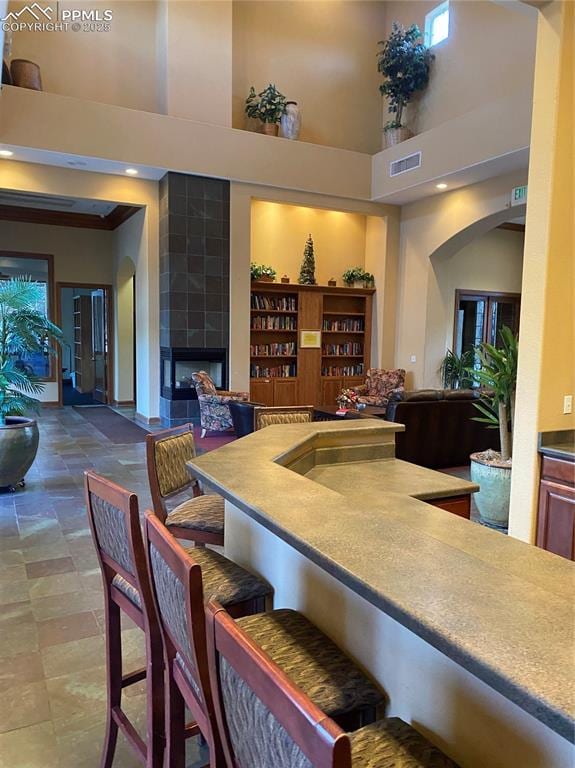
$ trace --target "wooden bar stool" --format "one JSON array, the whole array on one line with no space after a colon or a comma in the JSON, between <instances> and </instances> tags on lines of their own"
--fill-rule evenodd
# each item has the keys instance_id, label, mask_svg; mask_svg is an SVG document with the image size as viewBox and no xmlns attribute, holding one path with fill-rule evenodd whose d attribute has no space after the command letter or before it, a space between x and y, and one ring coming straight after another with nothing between
<instances>
[{"instance_id":1,"label":"wooden bar stool","mask_svg":"<svg viewBox=\"0 0 575 768\"><path fill-rule=\"evenodd\" d=\"M92 472L85 472L86 500L89 522L103 578L106 631L107 700L106 731L100 768L112 767L119 728L123 732L131 746L147 768L162 768L165 742L164 729L164 667L161 634L150 587L140 521L137 496ZM145 634L147 668L124 675L122 671L121 610L125 612ZM146 680L147 698L146 729L147 739L143 740L121 707L123 689L142 680Z\"/></svg>"},{"instance_id":2,"label":"wooden bar stool","mask_svg":"<svg viewBox=\"0 0 575 768\"><path fill-rule=\"evenodd\" d=\"M218 603L210 602L207 608L207 625L212 695L226 768L375 768L457 768L456 764L407 724L398 718L380 720L351 733L345 733L310 697L299 680L297 685L273 658L278 653L276 637L268 638L266 651L255 641L244 618L236 622Z\"/></svg>"},{"instance_id":3,"label":"wooden bar stool","mask_svg":"<svg viewBox=\"0 0 575 768\"><path fill-rule=\"evenodd\" d=\"M146 435L146 447L147 467L154 512L176 538L194 541L199 547L208 544L224 546L224 500L220 495L202 493L197 479L190 475L186 463L196 455L192 424L187 424L182 426ZM193 495L169 511L166 501L191 488Z\"/></svg>"},{"instance_id":4,"label":"wooden bar stool","mask_svg":"<svg viewBox=\"0 0 575 768\"><path fill-rule=\"evenodd\" d=\"M152 513L147 512L145 525L150 573L166 651L167 684L166 727L168 768L182 768L184 763L183 719L184 703L188 706L210 748L210 765L219 768L224 765L209 679L205 621L205 602L214 596L214 580L202 560L210 549L184 549ZM250 623L250 632L283 638L277 645L276 661L298 678L315 701L341 722L356 728L375 719L377 710L383 703L383 695L329 639L294 611L280 611L246 616L246 604L238 598L246 596L238 575L240 595L226 589L229 615ZM238 565L228 562L228 568L242 572ZM247 762L245 768L255 768L254 764Z\"/></svg>"}]
</instances>

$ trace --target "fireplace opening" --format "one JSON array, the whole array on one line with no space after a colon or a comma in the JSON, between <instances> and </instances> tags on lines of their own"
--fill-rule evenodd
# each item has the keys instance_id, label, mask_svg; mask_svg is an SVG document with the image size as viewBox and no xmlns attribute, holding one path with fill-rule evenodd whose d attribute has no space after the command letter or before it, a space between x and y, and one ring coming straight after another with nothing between
<instances>
[{"instance_id":1,"label":"fireplace opening","mask_svg":"<svg viewBox=\"0 0 575 768\"><path fill-rule=\"evenodd\" d=\"M227 381L226 350L222 348L209 348L205 349L193 348L161 348L161 393L163 397L172 400L185 400L198 399L192 377L192 373L204 371L212 378L217 389L223 390L227 389Z\"/></svg>"}]
</instances>

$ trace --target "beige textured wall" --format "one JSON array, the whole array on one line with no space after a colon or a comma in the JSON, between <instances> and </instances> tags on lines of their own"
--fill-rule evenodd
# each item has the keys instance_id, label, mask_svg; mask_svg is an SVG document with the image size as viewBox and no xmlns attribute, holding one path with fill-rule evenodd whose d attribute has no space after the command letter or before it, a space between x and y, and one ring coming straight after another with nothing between
<instances>
[{"instance_id":1,"label":"beige textured wall","mask_svg":"<svg viewBox=\"0 0 575 768\"><path fill-rule=\"evenodd\" d=\"M509 530L509 534L532 543L535 539L539 477L538 432L575 428L575 414L562 414L564 394L575 394L575 285L573 259L575 251L574 210L575 181L573 176L574 134L573 86L575 30L575 4L557 1L541 6L539 19L526 231L522 310L521 317L522 335L529 343L520 344Z\"/></svg>"},{"instance_id":2,"label":"beige textured wall","mask_svg":"<svg viewBox=\"0 0 575 768\"><path fill-rule=\"evenodd\" d=\"M243 128L245 124L244 102L252 83L260 92L271 80L288 99L297 101L302 109L303 121L301 140L373 153L381 147L381 100L376 61L377 43L384 34L384 2L340 1L272 2L246 0L233 3L233 127Z\"/></svg>"},{"instance_id":3,"label":"beige textured wall","mask_svg":"<svg viewBox=\"0 0 575 768\"><path fill-rule=\"evenodd\" d=\"M510 96L532 86L537 18L536 9L521 9L520 3L511 3L508 8L501 4L484 0L450 0L450 37L433 48L436 58L432 66L432 73L428 89L408 108L407 119L414 131L420 133L472 110L482 104ZM416 22L423 33L426 13L438 5L440 0L414 2L394 0L386 3L386 32L391 31L392 22L397 21L407 26Z\"/></svg>"},{"instance_id":4,"label":"beige textured wall","mask_svg":"<svg viewBox=\"0 0 575 768\"><path fill-rule=\"evenodd\" d=\"M366 216L339 211L288 205L266 201L253 200L251 210L251 261L271 265L277 270L277 281L286 273L294 284L298 279L305 245L308 234L313 236L316 267L316 278L319 284L325 285L332 276L342 285L342 273L351 266L364 266L366 245Z\"/></svg>"},{"instance_id":5,"label":"beige textured wall","mask_svg":"<svg viewBox=\"0 0 575 768\"><path fill-rule=\"evenodd\" d=\"M158 4L157 36L158 46L158 72L163 111L167 114L213 124L231 126L232 40L232 0L177 0L161 0Z\"/></svg>"},{"instance_id":6,"label":"beige textured wall","mask_svg":"<svg viewBox=\"0 0 575 768\"><path fill-rule=\"evenodd\" d=\"M158 111L156 59L156 3L149 0L96 0L87 4L61 0L58 4L60 9L78 8L86 5L90 8L111 9L114 15L108 32L82 32L50 33L42 31L35 32L22 30L14 33L12 58L26 58L37 62L41 68L44 91L147 111ZM9 10L19 10L26 4L21 0L10 0Z\"/></svg>"},{"instance_id":7,"label":"beige textured wall","mask_svg":"<svg viewBox=\"0 0 575 768\"><path fill-rule=\"evenodd\" d=\"M115 176L10 161L2 165L1 187L12 191L19 190L62 196L72 196L90 199L111 201L144 207L141 235L133 250L136 261L136 300L140 321L136 330L137 351L136 358L138 387L137 394L137 411L147 419L159 418L159 230L158 220L159 214L158 183ZM109 283L113 283L113 272L111 266Z\"/></svg>"},{"instance_id":8,"label":"beige textured wall","mask_svg":"<svg viewBox=\"0 0 575 768\"><path fill-rule=\"evenodd\" d=\"M429 369L431 374L435 363L438 370L445 350L453 348L455 290L460 289L515 293L521 293L524 237L523 233L495 228L477 238L456 253L450 253L432 259L429 295L435 306L428 309L428 318L433 319L426 329L427 353L429 357ZM436 359L431 358L431 349L436 350ZM440 377L437 373L436 383L440 387ZM428 379L427 384L433 383Z\"/></svg>"},{"instance_id":9,"label":"beige textured wall","mask_svg":"<svg viewBox=\"0 0 575 768\"><path fill-rule=\"evenodd\" d=\"M428 329L445 328L444 311L438 311L442 304L437 296L437 283L434 277L431 256L437 258L454 253L500 223L524 213L519 207L508 211L511 188L526 182L526 175L520 172L491 179L480 183L442 194L437 194L401 208L401 229L399 254L396 364L408 371L408 386L418 388L433 385L436 381L438 363L445 351L443 333L432 332L428 335Z\"/></svg>"}]
</instances>

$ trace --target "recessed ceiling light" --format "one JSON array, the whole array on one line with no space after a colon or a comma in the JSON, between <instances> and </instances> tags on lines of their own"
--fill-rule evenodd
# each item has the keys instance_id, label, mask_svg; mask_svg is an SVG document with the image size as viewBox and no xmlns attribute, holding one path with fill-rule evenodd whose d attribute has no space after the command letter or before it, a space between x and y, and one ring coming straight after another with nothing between
<instances>
[{"instance_id":1,"label":"recessed ceiling light","mask_svg":"<svg viewBox=\"0 0 575 768\"><path fill-rule=\"evenodd\" d=\"M0 150L0 156L3 157L10 157L14 155L13 151L7 150Z\"/></svg>"},{"instance_id":2,"label":"recessed ceiling light","mask_svg":"<svg viewBox=\"0 0 575 768\"><path fill-rule=\"evenodd\" d=\"M133 168L127 168L125 171L126 174L133 176L138 175L139 171L137 169Z\"/></svg>"},{"instance_id":3,"label":"recessed ceiling light","mask_svg":"<svg viewBox=\"0 0 575 768\"><path fill-rule=\"evenodd\" d=\"M438 183L436 186L436 188L442 190L446 189L448 185L445 183Z\"/></svg>"}]
</instances>

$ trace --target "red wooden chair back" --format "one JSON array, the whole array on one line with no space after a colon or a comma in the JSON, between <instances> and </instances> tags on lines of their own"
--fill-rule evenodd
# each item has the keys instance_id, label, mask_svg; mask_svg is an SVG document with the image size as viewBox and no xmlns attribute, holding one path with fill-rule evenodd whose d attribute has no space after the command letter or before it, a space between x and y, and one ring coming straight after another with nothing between
<instances>
[{"instance_id":1,"label":"red wooden chair back","mask_svg":"<svg viewBox=\"0 0 575 768\"><path fill-rule=\"evenodd\" d=\"M209 658L212 690L218 726L227 768L255 765L265 768L351 768L351 748L348 736L308 698L250 638L221 606L211 601L206 609Z\"/></svg>"}]
</instances>

